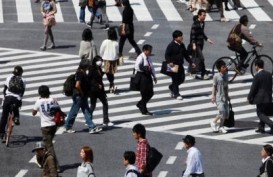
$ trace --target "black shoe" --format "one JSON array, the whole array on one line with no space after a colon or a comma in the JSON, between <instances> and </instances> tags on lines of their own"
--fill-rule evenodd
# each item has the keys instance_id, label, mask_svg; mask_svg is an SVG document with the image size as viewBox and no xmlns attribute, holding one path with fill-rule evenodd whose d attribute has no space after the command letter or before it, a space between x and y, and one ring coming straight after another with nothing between
<instances>
[{"instance_id":1,"label":"black shoe","mask_svg":"<svg viewBox=\"0 0 273 177\"><path fill-rule=\"evenodd\" d=\"M141 106L139 102L136 104L136 105L140 111L141 112L143 112L141 108Z\"/></svg>"},{"instance_id":2,"label":"black shoe","mask_svg":"<svg viewBox=\"0 0 273 177\"><path fill-rule=\"evenodd\" d=\"M242 67L246 69L249 65L250 64L243 64Z\"/></svg>"},{"instance_id":3,"label":"black shoe","mask_svg":"<svg viewBox=\"0 0 273 177\"><path fill-rule=\"evenodd\" d=\"M269 134L273 135L273 128L271 128L269 132Z\"/></svg>"},{"instance_id":4,"label":"black shoe","mask_svg":"<svg viewBox=\"0 0 273 177\"><path fill-rule=\"evenodd\" d=\"M92 24L89 22L87 23L86 24L91 28L92 28Z\"/></svg>"},{"instance_id":5,"label":"black shoe","mask_svg":"<svg viewBox=\"0 0 273 177\"><path fill-rule=\"evenodd\" d=\"M152 115L154 114L148 111L141 114L146 115Z\"/></svg>"},{"instance_id":6,"label":"black shoe","mask_svg":"<svg viewBox=\"0 0 273 177\"><path fill-rule=\"evenodd\" d=\"M17 125L21 125L20 124L19 118L15 118L14 122L16 126Z\"/></svg>"},{"instance_id":7,"label":"black shoe","mask_svg":"<svg viewBox=\"0 0 273 177\"><path fill-rule=\"evenodd\" d=\"M40 49L41 51L45 51L46 50L46 46L41 46Z\"/></svg>"},{"instance_id":8,"label":"black shoe","mask_svg":"<svg viewBox=\"0 0 273 177\"><path fill-rule=\"evenodd\" d=\"M109 25L106 24L104 28L104 30L109 30Z\"/></svg>"},{"instance_id":9,"label":"black shoe","mask_svg":"<svg viewBox=\"0 0 273 177\"><path fill-rule=\"evenodd\" d=\"M56 48L55 44L53 44L49 46L48 49L55 49Z\"/></svg>"},{"instance_id":10,"label":"black shoe","mask_svg":"<svg viewBox=\"0 0 273 177\"><path fill-rule=\"evenodd\" d=\"M1 141L2 143L6 143L6 136L5 135L1 137Z\"/></svg>"},{"instance_id":11,"label":"black shoe","mask_svg":"<svg viewBox=\"0 0 273 177\"><path fill-rule=\"evenodd\" d=\"M226 6L225 11L229 11L231 10L227 7Z\"/></svg>"},{"instance_id":12,"label":"black shoe","mask_svg":"<svg viewBox=\"0 0 273 177\"><path fill-rule=\"evenodd\" d=\"M264 128L259 128L254 131L257 133L259 133L264 134L265 132Z\"/></svg>"}]
</instances>

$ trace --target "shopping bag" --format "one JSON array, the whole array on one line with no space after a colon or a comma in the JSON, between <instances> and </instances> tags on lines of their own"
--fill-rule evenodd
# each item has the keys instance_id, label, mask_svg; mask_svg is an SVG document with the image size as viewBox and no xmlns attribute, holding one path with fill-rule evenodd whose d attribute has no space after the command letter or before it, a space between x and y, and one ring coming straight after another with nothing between
<instances>
[{"instance_id":1,"label":"shopping bag","mask_svg":"<svg viewBox=\"0 0 273 177\"><path fill-rule=\"evenodd\" d=\"M235 126L234 113L232 109L232 106L229 100L229 115L228 119L226 119L224 120L224 124L222 124L226 127L230 127L228 128L233 127Z\"/></svg>"}]
</instances>

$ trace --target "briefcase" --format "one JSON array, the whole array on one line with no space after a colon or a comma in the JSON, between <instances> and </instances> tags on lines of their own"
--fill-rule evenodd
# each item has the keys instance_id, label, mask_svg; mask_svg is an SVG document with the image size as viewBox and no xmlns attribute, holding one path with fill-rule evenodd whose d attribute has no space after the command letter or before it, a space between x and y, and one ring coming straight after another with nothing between
<instances>
[{"instance_id":1,"label":"briefcase","mask_svg":"<svg viewBox=\"0 0 273 177\"><path fill-rule=\"evenodd\" d=\"M232 106L229 100L229 115L228 119L226 119L224 120L224 124L222 124L226 127L230 127L228 128L233 127L235 126L234 113L232 109Z\"/></svg>"}]
</instances>

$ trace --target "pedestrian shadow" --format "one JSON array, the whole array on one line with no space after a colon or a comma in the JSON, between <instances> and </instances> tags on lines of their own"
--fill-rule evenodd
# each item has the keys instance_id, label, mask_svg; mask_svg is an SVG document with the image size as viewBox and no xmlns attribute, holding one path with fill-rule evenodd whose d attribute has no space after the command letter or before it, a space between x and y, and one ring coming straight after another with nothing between
<instances>
[{"instance_id":1,"label":"pedestrian shadow","mask_svg":"<svg viewBox=\"0 0 273 177\"><path fill-rule=\"evenodd\" d=\"M197 93L195 94L183 95L183 98L189 99L190 98L201 97L205 96L203 97L207 97L211 95L212 94L206 93Z\"/></svg>"},{"instance_id":2,"label":"pedestrian shadow","mask_svg":"<svg viewBox=\"0 0 273 177\"><path fill-rule=\"evenodd\" d=\"M153 116L158 116L162 115L171 114L173 112L177 112L180 110L170 109L165 109L167 110L163 110L155 111L153 112Z\"/></svg>"},{"instance_id":3,"label":"pedestrian shadow","mask_svg":"<svg viewBox=\"0 0 273 177\"><path fill-rule=\"evenodd\" d=\"M28 144L30 142L35 142L42 141L42 137L40 136L29 136L28 138L27 136L27 140Z\"/></svg>"},{"instance_id":4,"label":"pedestrian shadow","mask_svg":"<svg viewBox=\"0 0 273 177\"><path fill-rule=\"evenodd\" d=\"M28 137L24 135L11 135L10 141L9 142L9 146L7 147L12 148L17 148L22 147L27 144L28 140Z\"/></svg>"},{"instance_id":5,"label":"pedestrian shadow","mask_svg":"<svg viewBox=\"0 0 273 177\"><path fill-rule=\"evenodd\" d=\"M62 165L61 167L62 171L66 171L66 170L78 168L81 164L82 163L72 163L74 164L70 164Z\"/></svg>"},{"instance_id":6,"label":"pedestrian shadow","mask_svg":"<svg viewBox=\"0 0 273 177\"><path fill-rule=\"evenodd\" d=\"M234 79L236 80L231 83L249 83L253 81L253 78L249 78L249 79L238 80Z\"/></svg>"},{"instance_id":7,"label":"pedestrian shadow","mask_svg":"<svg viewBox=\"0 0 273 177\"><path fill-rule=\"evenodd\" d=\"M9 60L3 60L5 61L0 61L0 64L6 64L10 62Z\"/></svg>"},{"instance_id":8,"label":"pedestrian shadow","mask_svg":"<svg viewBox=\"0 0 273 177\"><path fill-rule=\"evenodd\" d=\"M77 46L75 45L59 45L54 47L56 48L54 49L62 49L71 48L75 48Z\"/></svg>"}]
</instances>

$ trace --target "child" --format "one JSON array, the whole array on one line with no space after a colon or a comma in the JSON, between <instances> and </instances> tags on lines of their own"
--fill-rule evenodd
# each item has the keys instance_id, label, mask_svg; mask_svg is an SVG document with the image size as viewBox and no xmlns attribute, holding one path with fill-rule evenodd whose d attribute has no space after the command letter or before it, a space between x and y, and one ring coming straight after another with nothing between
<instances>
[{"instance_id":1,"label":"child","mask_svg":"<svg viewBox=\"0 0 273 177\"><path fill-rule=\"evenodd\" d=\"M77 177L95 177L94 170L92 165L93 161L93 151L90 147L86 146L83 146L80 152L80 157L81 157L83 161L82 160L81 166L78 167L77 173Z\"/></svg>"},{"instance_id":2,"label":"child","mask_svg":"<svg viewBox=\"0 0 273 177\"><path fill-rule=\"evenodd\" d=\"M215 74L213 78L212 98L211 101L214 105L215 102L218 110L219 110L219 114L217 115L215 119L210 122L211 127L213 131L214 132L218 132L218 131L222 133L227 133L223 125L224 121L224 119L228 119L229 115L229 107L228 100L229 102L228 89L228 80L227 69L226 65L224 61L221 60L216 63L216 68L218 69L219 73ZM217 121L220 120L220 124L218 125L217 126Z\"/></svg>"},{"instance_id":3,"label":"child","mask_svg":"<svg viewBox=\"0 0 273 177\"><path fill-rule=\"evenodd\" d=\"M130 151L125 151L124 154L124 160L123 162L125 167L126 165L126 171L124 177L138 177L140 174L137 168L134 164L135 164L135 161L136 157L134 152Z\"/></svg>"},{"instance_id":4,"label":"child","mask_svg":"<svg viewBox=\"0 0 273 177\"><path fill-rule=\"evenodd\" d=\"M41 129L43 137L43 141L47 150L51 153L50 154L54 156L56 163L58 171L60 171L60 169L53 145L53 139L55 135L57 128L56 124L52 116L50 116L50 108L55 105L59 105L58 104L57 100L50 97L50 94L49 87L45 85L43 85L39 87L38 92L40 96L40 97L36 102L32 111L32 115L35 116L39 110L41 121Z\"/></svg>"}]
</instances>

